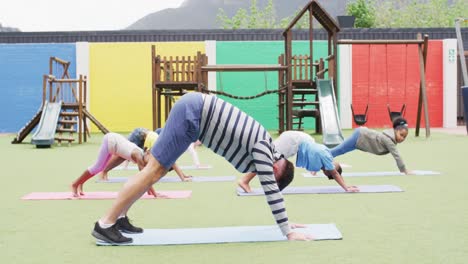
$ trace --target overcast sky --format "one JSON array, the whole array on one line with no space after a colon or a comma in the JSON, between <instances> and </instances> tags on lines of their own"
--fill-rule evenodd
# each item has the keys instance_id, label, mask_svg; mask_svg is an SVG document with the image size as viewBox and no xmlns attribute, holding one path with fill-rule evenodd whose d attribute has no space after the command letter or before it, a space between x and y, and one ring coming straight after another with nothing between
<instances>
[{"instance_id":1,"label":"overcast sky","mask_svg":"<svg viewBox=\"0 0 468 264\"><path fill-rule=\"evenodd\" d=\"M0 23L5 27L12 27L19 28L22 32L37 31L87 31L110 30L118 30L123 29L148 14L167 8L177 8L182 4L183 0L72 0L0 0Z\"/></svg>"}]
</instances>

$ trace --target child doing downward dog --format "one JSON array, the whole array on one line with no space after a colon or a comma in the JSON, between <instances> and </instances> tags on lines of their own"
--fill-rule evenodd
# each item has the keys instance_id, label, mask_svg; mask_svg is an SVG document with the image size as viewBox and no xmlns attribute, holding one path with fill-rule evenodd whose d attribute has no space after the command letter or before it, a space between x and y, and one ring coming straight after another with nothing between
<instances>
[{"instance_id":1,"label":"child doing downward dog","mask_svg":"<svg viewBox=\"0 0 468 264\"><path fill-rule=\"evenodd\" d=\"M406 138L408 134L408 128L407 121L401 117L393 119L393 129L388 129L381 132L369 129L365 127L360 127L354 130L353 134L342 143L330 150L334 158L356 149L378 155L383 155L391 153L401 173L410 174L412 173L406 167L403 160L400 155L397 148L397 144L402 143Z\"/></svg>"},{"instance_id":2,"label":"child doing downward dog","mask_svg":"<svg viewBox=\"0 0 468 264\"><path fill-rule=\"evenodd\" d=\"M83 194L83 184L89 179L95 175L103 171L107 163L112 156L115 155L123 159L132 161L136 163L141 170L146 164L143 150L120 134L114 133L107 133L104 137L99 151L98 158L94 165L85 170L80 177L75 180L71 185L73 196L78 197Z\"/></svg>"}]
</instances>

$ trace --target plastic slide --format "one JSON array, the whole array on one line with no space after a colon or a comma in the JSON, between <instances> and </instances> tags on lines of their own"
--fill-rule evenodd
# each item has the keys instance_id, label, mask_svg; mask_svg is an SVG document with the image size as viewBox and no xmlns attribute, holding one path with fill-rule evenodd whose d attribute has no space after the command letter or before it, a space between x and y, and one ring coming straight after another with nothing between
<instances>
[{"instance_id":1,"label":"plastic slide","mask_svg":"<svg viewBox=\"0 0 468 264\"><path fill-rule=\"evenodd\" d=\"M33 144L37 147L50 147L54 142L55 134L57 126L58 119L60 114L62 102L52 103L46 101L44 106L39 124L37 129L35 133L33 134L31 142Z\"/></svg>"},{"instance_id":2,"label":"plastic slide","mask_svg":"<svg viewBox=\"0 0 468 264\"><path fill-rule=\"evenodd\" d=\"M341 144L344 140L341 129L338 113L336 99L334 92L333 84L332 80L318 79L316 80L317 85L319 100L319 106L322 126L323 140L323 144L329 147L333 147Z\"/></svg>"}]
</instances>

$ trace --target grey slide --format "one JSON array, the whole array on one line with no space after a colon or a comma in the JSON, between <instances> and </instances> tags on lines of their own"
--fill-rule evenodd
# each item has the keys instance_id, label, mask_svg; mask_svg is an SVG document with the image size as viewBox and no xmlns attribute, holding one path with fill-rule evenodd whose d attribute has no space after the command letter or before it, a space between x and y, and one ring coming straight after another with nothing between
<instances>
[{"instance_id":1,"label":"grey slide","mask_svg":"<svg viewBox=\"0 0 468 264\"><path fill-rule=\"evenodd\" d=\"M235 227L192 228L170 229L144 229L144 232L140 234L123 234L133 238L133 242L129 244L122 244L126 246L149 245L172 245L195 244L230 243L249 242L262 242L283 241L288 240L281 232L277 226L239 226ZM337 240L342 239L342 235L333 222L329 224L310 224L305 228L300 228L294 229L295 232L304 233L313 236L315 240ZM108 246L112 244L97 240L96 245Z\"/></svg>"},{"instance_id":2,"label":"grey slide","mask_svg":"<svg viewBox=\"0 0 468 264\"><path fill-rule=\"evenodd\" d=\"M233 181L237 178L234 176L195 176L193 177L192 178L192 182L222 182ZM127 181L129 177L112 177L107 180L108 181L102 180L98 180L95 182L104 183L120 183L125 182ZM177 182L182 182L179 177L175 177L169 176L170 177L165 177L161 178L158 182L164 182L168 183Z\"/></svg>"},{"instance_id":3,"label":"grey slide","mask_svg":"<svg viewBox=\"0 0 468 264\"><path fill-rule=\"evenodd\" d=\"M351 194L355 194L357 193L345 192L342 187L338 186L302 186L296 187L286 187L281 193L285 195L290 194L333 194L338 193ZM399 187L391 185L360 185L356 187L358 187L360 191L359 193L373 193L396 192L403 192L403 190ZM238 188L236 193L240 196L255 196L264 195L263 189L259 188L255 188L249 193L244 192L242 189Z\"/></svg>"},{"instance_id":4,"label":"grey slide","mask_svg":"<svg viewBox=\"0 0 468 264\"><path fill-rule=\"evenodd\" d=\"M60 114L62 102L55 103L51 103L46 101L43 109L40 121L38 127L36 131L33 135L31 141L32 144L36 145L36 147L40 146L44 147L51 146L54 142L55 134L57 126L58 119Z\"/></svg>"},{"instance_id":5,"label":"grey slide","mask_svg":"<svg viewBox=\"0 0 468 264\"><path fill-rule=\"evenodd\" d=\"M322 128L323 138L323 144L330 148L341 144L344 140L341 129L340 120L338 114L336 98L334 92L333 84L333 80L316 79L317 86L319 99L319 105Z\"/></svg>"},{"instance_id":6,"label":"grey slide","mask_svg":"<svg viewBox=\"0 0 468 264\"><path fill-rule=\"evenodd\" d=\"M398 171L377 171L375 172L345 172L341 175L344 177L362 177L381 176L403 176L407 175ZM413 170L411 174L407 176L415 175L422 176L438 175L441 173L439 172L433 171L417 170ZM309 173L303 173L303 176L309 178L322 178L326 177L322 172L318 172L316 176L314 176Z\"/></svg>"}]
</instances>

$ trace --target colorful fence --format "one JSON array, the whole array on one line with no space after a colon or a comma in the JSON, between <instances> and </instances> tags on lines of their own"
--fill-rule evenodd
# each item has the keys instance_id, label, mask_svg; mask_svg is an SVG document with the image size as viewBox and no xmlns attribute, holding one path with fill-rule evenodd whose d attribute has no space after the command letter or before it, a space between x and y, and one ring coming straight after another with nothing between
<instances>
[{"instance_id":1,"label":"colorful fence","mask_svg":"<svg viewBox=\"0 0 468 264\"><path fill-rule=\"evenodd\" d=\"M365 126L374 127L390 127L391 123L388 114L387 103L393 111L400 111L403 104L407 104L405 116L413 128L416 122L420 78L419 77L419 61L417 45L354 45L352 49L352 103L356 112L364 112L367 104L369 105L368 120ZM427 58L426 79L430 126L442 127L443 106L442 102L443 94L443 84L442 41L430 41ZM423 114L421 126L424 127L424 117Z\"/></svg>"},{"instance_id":2,"label":"colorful fence","mask_svg":"<svg viewBox=\"0 0 468 264\"><path fill-rule=\"evenodd\" d=\"M151 67L151 45L155 44L157 53L163 56L183 56L194 55L198 51L204 52L205 47L203 42L165 42L163 43L98 43L90 45L90 110L97 119L102 123L111 131L131 131L133 128L140 127L152 128L152 108L151 85L152 78Z\"/></svg>"},{"instance_id":3,"label":"colorful fence","mask_svg":"<svg viewBox=\"0 0 468 264\"><path fill-rule=\"evenodd\" d=\"M31 119L41 106L42 102L42 76L49 73L49 57L55 56L67 61L70 61L72 66L69 70L70 76L75 76L75 44L0 44L0 133L9 132L17 132Z\"/></svg>"},{"instance_id":4,"label":"colorful fence","mask_svg":"<svg viewBox=\"0 0 468 264\"><path fill-rule=\"evenodd\" d=\"M216 64L278 64L278 58L280 54L284 53L284 43L279 41L263 42L217 42L216 49ZM274 90L278 89L278 72L225 72L223 73L217 73L217 88L231 94L245 96L255 95L267 90ZM268 129L278 129L278 94L271 94L252 100L238 100L224 97L225 100L237 106L245 112L251 115ZM327 57L327 42L323 41L316 41L314 44L314 58ZM309 44L305 41L299 41L293 43L293 55L309 54ZM306 128L314 128L315 124L311 118L304 118Z\"/></svg>"},{"instance_id":5,"label":"colorful fence","mask_svg":"<svg viewBox=\"0 0 468 264\"><path fill-rule=\"evenodd\" d=\"M151 45L156 44L158 55L165 56L193 56L198 50L213 57L209 64L278 64L278 55L284 52L283 41L218 42L210 46L206 42L118 43L89 43L89 62L84 63L89 67L89 111L111 131L129 131L136 127L151 127ZM351 70L352 74L352 102L357 112L363 111L366 105L370 104L367 127L388 127L390 123L386 107L389 103L392 109L399 109L404 102L407 106L406 116L413 127L416 119L419 84L419 67L416 45L353 45L352 50ZM76 44L0 44L0 89L2 93L0 100L0 132L17 132L37 111L41 105L42 75L48 73L49 57L54 56L71 62L70 74L73 78L76 74ZM224 72L214 74L216 87L210 87L236 95L247 96L278 88L278 76L276 72ZM430 122L432 127L443 126L443 54L442 41L430 41L426 72ZM224 98L261 122L267 129L276 129L278 125L277 95L273 94L252 100L240 100ZM308 54L308 42L296 41L293 47L293 55ZM319 58L326 53L327 43L317 40L314 44L314 57ZM308 118L305 128L312 129L315 124ZM340 57L338 63L343 61Z\"/></svg>"}]
</instances>

